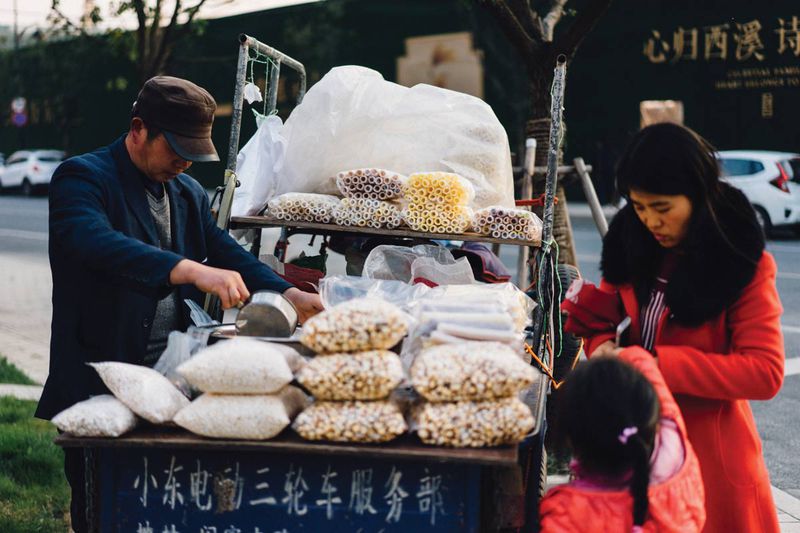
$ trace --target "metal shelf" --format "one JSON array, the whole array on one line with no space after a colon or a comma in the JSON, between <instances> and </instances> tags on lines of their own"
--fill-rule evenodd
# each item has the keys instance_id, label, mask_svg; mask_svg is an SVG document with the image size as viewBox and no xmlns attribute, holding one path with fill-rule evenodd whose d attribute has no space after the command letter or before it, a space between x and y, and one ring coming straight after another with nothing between
<instances>
[{"instance_id":1,"label":"metal shelf","mask_svg":"<svg viewBox=\"0 0 800 533\"><path fill-rule=\"evenodd\" d=\"M540 247L541 240L530 241L511 239L499 239L473 233L452 234L448 233L429 233L413 231L409 229L394 229L348 226L307 222L289 222L265 216L240 216L230 218L230 229L253 229L279 227L295 230L299 229L306 230L313 230L308 233L350 233L370 235L380 235L401 238L468 241L519 246Z\"/></svg>"}]
</instances>

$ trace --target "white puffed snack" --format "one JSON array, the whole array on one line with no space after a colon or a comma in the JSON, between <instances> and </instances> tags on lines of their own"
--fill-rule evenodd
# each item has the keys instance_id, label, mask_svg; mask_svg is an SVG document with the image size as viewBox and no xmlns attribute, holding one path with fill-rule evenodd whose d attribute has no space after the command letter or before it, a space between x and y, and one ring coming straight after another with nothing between
<instances>
[{"instance_id":1,"label":"white puffed snack","mask_svg":"<svg viewBox=\"0 0 800 533\"><path fill-rule=\"evenodd\" d=\"M414 387L426 400L434 402L469 400L488 400L513 396L533 383L535 376L534 368L526 363L506 344L487 342L463 342L456 344L445 344L423 350L415 359L410 370L411 381Z\"/></svg>"},{"instance_id":2,"label":"white puffed snack","mask_svg":"<svg viewBox=\"0 0 800 533\"><path fill-rule=\"evenodd\" d=\"M478 233L496 238L532 241L540 240L542 232L542 222L536 214L528 210L516 208L508 208L497 206L493 206L476 211L473 220L473 230Z\"/></svg>"},{"instance_id":3,"label":"white puffed snack","mask_svg":"<svg viewBox=\"0 0 800 533\"><path fill-rule=\"evenodd\" d=\"M517 397L478 402L465 401L461 402L424 403L416 407L412 417L416 425L419 437L425 444L459 447L482 447L516 443L522 441L536 424L529 408Z\"/></svg>"},{"instance_id":4,"label":"white puffed snack","mask_svg":"<svg viewBox=\"0 0 800 533\"><path fill-rule=\"evenodd\" d=\"M318 353L358 352L379 349L389 349L396 345L407 332L407 317L399 308L386 302L372 299L354 299L333 307L309 319L303 326L300 341L308 348Z\"/></svg>"},{"instance_id":5,"label":"white puffed snack","mask_svg":"<svg viewBox=\"0 0 800 533\"><path fill-rule=\"evenodd\" d=\"M137 423L137 419L133 412L124 404L113 396L108 394L96 396L75 404L61 412L51 419L59 430L77 437L117 437L133 429Z\"/></svg>"},{"instance_id":6,"label":"white puffed snack","mask_svg":"<svg viewBox=\"0 0 800 533\"><path fill-rule=\"evenodd\" d=\"M344 198L333 211L334 221L339 225L378 228L386 227L392 229L399 227L403 221L401 213L397 206L390 202L366 198Z\"/></svg>"},{"instance_id":7,"label":"white puffed snack","mask_svg":"<svg viewBox=\"0 0 800 533\"><path fill-rule=\"evenodd\" d=\"M193 433L208 437L220 438L263 440L273 438L286 428L297 414L308 405L308 397L298 388L290 385L271 395L233 395L203 394L176 415L174 422Z\"/></svg>"},{"instance_id":8,"label":"white puffed snack","mask_svg":"<svg viewBox=\"0 0 800 533\"><path fill-rule=\"evenodd\" d=\"M383 169L373 169L366 168L340 172L336 175L336 183L341 194L347 198L360 198L380 200L390 200L402 197L406 176Z\"/></svg>"},{"instance_id":9,"label":"white puffed snack","mask_svg":"<svg viewBox=\"0 0 800 533\"><path fill-rule=\"evenodd\" d=\"M387 401L376 401L317 402L298 415L292 427L303 438L309 440L323 440L341 442L385 442L393 439L405 432L407 428L403 414L395 402Z\"/></svg>"},{"instance_id":10,"label":"white puffed snack","mask_svg":"<svg viewBox=\"0 0 800 533\"><path fill-rule=\"evenodd\" d=\"M384 350L347 354L319 355L310 361L297 376L298 382L308 389L317 400L376 400L388 397L403 379L403 371L399 356L392 352Z\"/></svg>"},{"instance_id":11,"label":"white puffed snack","mask_svg":"<svg viewBox=\"0 0 800 533\"><path fill-rule=\"evenodd\" d=\"M155 424L170 422L178 411L190 403L189 401L170 380L155 370L143 366L119 362L101 362L99 363L89 363L98 373L105 384L113 395L139 416Z\"/></svg>"},{"instance_id":12,"label":"white puffed snack","mask_svg":"<svg viewBox=\"0 0 800 533\"><path fill-rule=\"evenodd\" d=\"M336 196L311 193L287 193L276 197L268 202L267 214L280 220L293 221L301 221L323 223L330 223L333 219L333 212L340 201Z\"/></svg>"},{"instance_id":13,"label":"white puffed snack","mask_svg":"<svg viewBox=\"0 0 800 533\"><path fill-rule=\"evenodd\" d=\"M240 337L219 342L203 350L176 369L192 386L202 391L221 394L269 394L277 391L292 381L293 375L284 355L270 345L254 339Z\"/></svg>"}]
</instances>

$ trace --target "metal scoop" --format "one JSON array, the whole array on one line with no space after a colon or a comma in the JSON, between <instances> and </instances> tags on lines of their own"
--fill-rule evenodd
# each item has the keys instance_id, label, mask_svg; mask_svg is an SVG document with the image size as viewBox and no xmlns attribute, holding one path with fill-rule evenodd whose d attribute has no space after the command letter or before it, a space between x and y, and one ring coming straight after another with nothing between
<instances>
[{"instance_id":1,"label":"metal scoop","mask_svg":"<svg viewBox=\"0 0 800 533\"><path fill-rule=\"evenodd\" d=\"M235 321L236 330L238 335L264 337L291 337L298 325L298 314L292 303L280 294L272 291L260 291L251 295L250 299L240 310Z\"/></svg>"}]
</instances>

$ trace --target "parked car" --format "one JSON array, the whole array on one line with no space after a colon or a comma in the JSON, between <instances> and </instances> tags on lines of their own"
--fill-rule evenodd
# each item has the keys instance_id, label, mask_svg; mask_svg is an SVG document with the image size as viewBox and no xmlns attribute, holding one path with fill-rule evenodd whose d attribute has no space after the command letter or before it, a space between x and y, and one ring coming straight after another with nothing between
<instances>
[{"instance_id":1,"label":"parked car","mask_svg":"<svg viewBox=\"0 0 800 533\"><path fill-rule=\"evenodd\" d=\"M0 173L0 189L19 188L24 195L28 196L39 190L47 188L54 172L57 167L64 158L64 152L56 150L25 150L13 153L7 160L5 166Z\"/></svg>"},{"instance_id":2,"label":"parked car","mask_svg":"<svg viewBox=\"0 0 800 533\"><path fill-rule=\"evenodd\" d=\"M792 227L797 231L800 227L800 154L770 151L721 151L717 154L723 177L727 182L742 190L755 209L759 222L767 234L775 227Z\"/></svg>"}]
</instances>

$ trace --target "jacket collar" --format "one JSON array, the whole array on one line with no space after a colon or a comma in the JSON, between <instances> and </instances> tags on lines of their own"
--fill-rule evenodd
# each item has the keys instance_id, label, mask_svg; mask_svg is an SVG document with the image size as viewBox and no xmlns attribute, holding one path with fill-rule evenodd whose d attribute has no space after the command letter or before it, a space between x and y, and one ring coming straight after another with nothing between
<instances>
[{"instance_id":1,"label":"jacket collar","mask_svg":"<svg viewBox=\"0 0 800 533\"><path fill-rule=\"evenodd\" d=\"M126 201L143 230L147 238L146 243L159 247L159 241L146 196L145 187L142 180L149 179L133 164L125 144L125 134L110 145L110 150L118 168L120 182L123 189ZM173 252L183 254L185 248L184 237L184 232L178 228L184 228L186 224L188 204L184 196L186 189L181 182L182 175L167 183L165 187L170 203Z\"/></svg>"}]
</instances>

